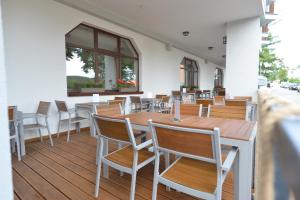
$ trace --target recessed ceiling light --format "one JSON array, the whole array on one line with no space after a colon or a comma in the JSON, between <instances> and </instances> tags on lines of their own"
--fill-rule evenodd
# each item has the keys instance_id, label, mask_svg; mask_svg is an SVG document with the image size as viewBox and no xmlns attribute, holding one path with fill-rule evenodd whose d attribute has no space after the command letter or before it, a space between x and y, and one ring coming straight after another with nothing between
<instances>
[{"instance_id":1,"label":"recessed ceiling light","mask_svg":"<svg viewBox=\"0 0 300 200\"><path fill-rule=\"evenodd\" d=\"M183 36L188 36L189 35L189 31L186 31L182 32Z\"/></svg>"},{"instance_id":2,"label":"recessed ceiling light","mask_svg":"<svg viewBox=\"0 0 300 200\"><path fill-rule=\"evenodd\" d=\"M207 48L209 49L207 50L213 50L215 48L211 46Z\"/></svg>"}]
</instances>

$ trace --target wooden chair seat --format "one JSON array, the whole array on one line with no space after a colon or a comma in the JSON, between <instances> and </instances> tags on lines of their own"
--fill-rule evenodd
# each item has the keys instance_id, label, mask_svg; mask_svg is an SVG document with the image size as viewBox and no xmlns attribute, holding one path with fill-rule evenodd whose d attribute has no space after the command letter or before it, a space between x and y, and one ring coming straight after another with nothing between
<instances>
[{"instance_id":1,"label":"wooden chair seat","mask_svg":"<svg viewBox=\"0 0 300 200\"><path fill-rule=\"evenodd\" d=\"M26 124L28 125L24 125L24 129L27 130L36 130L44 128L48 128L47 127L46 125L38 124Z\"/></svg>"},{"instance_id":2,"label":"wooden chair seat","mask_svg":"<svg viewBox=\"0 0 300 200\"><path fill-rule=\"evenodd\" d=\"M132 168L133 162L133 156L134 154L132 146L129 145L110 154L104 157L106 159L117 164L128 168ZM145 148L141 150L139 150L138 155L138 164L139 164L143 162L152 157L154 158L154 153L147 150L149 149Z\"/></svg>"},{"instance_id":3,"label":"wooden chair seat","mask_svg":"<svg viewBox=\"0 0 300 200\"><path fill-rule=\"evenodd\" d=\"M161 176L175 183L180 184L184 186L205 192L214 193L217 186L217 172L216 165L206 162L184 157L182 157L169 169ZM224 162L231 148L230 146L222 146L222 162Z\"/></svg>"},{"instance_id":4,"label":"wooden chair seat","mask_svg":"<svg viewBox=\"0 0 300 200\"><path fill-rule=\"evenodd\" d=\"M71 119L71 123L75 123L85 120L87 120L87 118L82 117L78 116L76 117L72 117ZM64 120L60 120L63 122L70 120L68 119L62 119Z\"/></svg>"},{"instance_id":5,"label":"wooden chair seat","mask_svg":"<svg viewBox=\"0 0 300 200\"><path fill-rule=\"evenodd\" d=\"M213 164L193 159L182 157L171 167L161 176L168 180L181 185L197 190L210 193L214 193L217 185L217 169L215 164Z\"/></svg>"}]
</instances>

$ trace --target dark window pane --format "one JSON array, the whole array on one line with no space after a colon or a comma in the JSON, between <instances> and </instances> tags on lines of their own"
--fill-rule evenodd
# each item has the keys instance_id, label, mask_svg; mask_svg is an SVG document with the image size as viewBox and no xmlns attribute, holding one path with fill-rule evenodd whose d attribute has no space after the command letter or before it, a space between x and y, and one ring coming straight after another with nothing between
<instances>
[{"instance_id":1,"label":"dark window pane","mask_svg":"<svg viewBox=\"0 0 300 200\"><path fill-rule=\"evenodd\" d=\"M137 57L137 55L134 49L134 48L131 43L128 39L121 38L120 40L121 44L120 46L121 50L121 54L127 56L133 57Z\"/></svg>"},{"instance_id":2,"label":"dark window pane","mask_svg":"<svg viewBox=\"0 0 300 200\"><path fill-rule=\"evenodd\" d=\"M72 31L66 35L66 43L68 44L77 45L81 47L95 48L94 47L94 30L91 28L81 25L80 25Z\"/></svg>"},{"instance_id":3,"label":"dark window pane","mask_svg":"<svg viewBox=\"0 0 300 200\"><path fill-rule=\"evenodd\" d=\"M117 42L117 38L111 35L103 33L99 33L98 36L98 48L107 50L115 52L118 52Z\"/></svg>"}]
</instances>

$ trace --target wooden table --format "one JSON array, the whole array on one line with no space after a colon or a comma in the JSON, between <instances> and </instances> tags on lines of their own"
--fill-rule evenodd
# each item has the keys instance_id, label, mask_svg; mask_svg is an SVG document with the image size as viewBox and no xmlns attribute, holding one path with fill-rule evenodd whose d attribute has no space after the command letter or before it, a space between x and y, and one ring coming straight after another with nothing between
<instances>
[{"instance_id":1,"label":"wooden table","mask_svg":"<svg viewBox=\"0 0 300 200\"><path fill-rule=\"evenodd\" d=\"M217 127L220 128L221 140L221 144L226 145L239 147L239 155L236 159L236 163L234 167L234 172L235 176L234 185L235 185L234 189L235 199L244 200L251 200L252 171L253 173L253 162L254 140L256 136L256 123L248 121L242 120L225 119L215 118L202 118L195 116L181 116L181 121L177 122L173 121L173 116L168 114L164 114L151 112L141 112L137 113L134 113L119 117L124 118L129 118L132 124L133 129L149 132L148 120L152 119L154 122L172 125L182 126L186 127L203 129L208 128L213 128Z\"/></svg>"}]
</instances>

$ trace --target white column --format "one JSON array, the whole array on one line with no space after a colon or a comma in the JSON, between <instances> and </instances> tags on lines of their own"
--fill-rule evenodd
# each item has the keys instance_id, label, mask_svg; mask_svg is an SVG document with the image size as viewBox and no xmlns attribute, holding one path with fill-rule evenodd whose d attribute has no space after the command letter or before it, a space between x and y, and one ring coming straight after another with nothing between
<instances>
[{"instance_id":1,"label":"white column","mask_svg":"<svg viewBox=\"0 0 300 200\"><path fill-rule=\"evenodd\" d=\"M6 78L4 48L3 33L2 10L2 0L0 0L0 109L0 156L0 160L1 166L0 175L1 179L0 184L0 199L4 199L11 200L13 199L12 172L10 146L9 134L8 127L7 101Z\"/></svg>"},{"instance_id":2,"label":"white column","mask_svg":"<svg viewBox=\"0 0 300 200\"><path fill-rule=\"evenodd\" d=\"M254 99L256 99L256 94L258 87L258 77L259 55L261 40L260 17L250 18L236 21L228 23L226 29L227 40L226 51L226 67L225 84L226 92L231 96L253 96Z\"/></svg>"}]
</instances>

